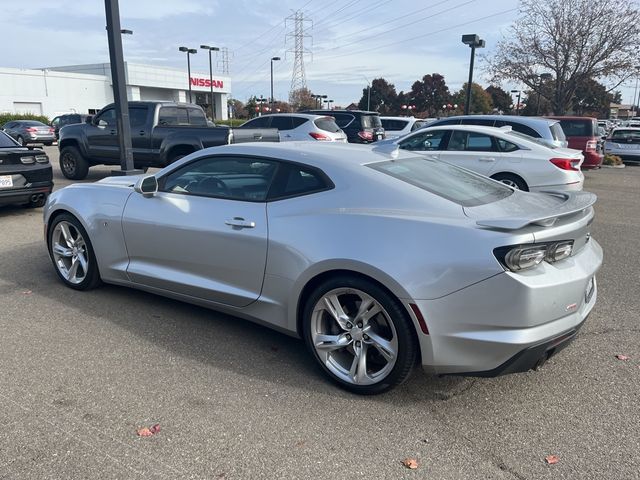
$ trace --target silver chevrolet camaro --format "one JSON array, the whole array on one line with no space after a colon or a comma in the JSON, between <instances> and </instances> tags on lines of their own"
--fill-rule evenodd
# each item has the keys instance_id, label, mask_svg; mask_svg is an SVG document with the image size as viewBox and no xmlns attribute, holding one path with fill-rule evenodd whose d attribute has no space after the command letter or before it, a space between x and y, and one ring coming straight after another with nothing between
<instances>
[{"instance_id":1,"label":"silver chevrolet camaro","mask_svg":"<svg viewBox=\"0 0 640 480\"><path fill-rule=\"evenodd\" d=\"M596 196L586 192L525 193L452 165L388 147L343 144L327 145L293 142L230 145L197 151L151 176L112 177L93 183L71 185L50 195L44 210L47 247L57 274L68 287L84 291L103 282L129 286L230 313L303 338L322 370L340 386L361 394L382 393L406 380L417 361L432 373L491 376L536 368L571 341L596 302L595 274L602 262L602 248L589 236Z\"/></svg>"}]
</instances>

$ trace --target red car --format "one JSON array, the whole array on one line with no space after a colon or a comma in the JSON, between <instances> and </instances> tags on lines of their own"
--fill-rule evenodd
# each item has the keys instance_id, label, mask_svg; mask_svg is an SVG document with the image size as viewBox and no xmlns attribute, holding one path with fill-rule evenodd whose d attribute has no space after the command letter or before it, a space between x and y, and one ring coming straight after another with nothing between
<instances>
[{"instance_id":1,"label":"red car","mask_svg":"<svg viewBox=\"0 0 640 480\"><path fill-rule=\"evenodd\" d=\"M601 167L603 160L603 154L601 150L600 141L598 134L598 126L596 118L589 117L567 116L550 116L549 118L559 120L568 142L568 147L573 149L582 150L584 157L584 161L581 167L583 169L594 169Z\"/></svg>"}]
</instances>

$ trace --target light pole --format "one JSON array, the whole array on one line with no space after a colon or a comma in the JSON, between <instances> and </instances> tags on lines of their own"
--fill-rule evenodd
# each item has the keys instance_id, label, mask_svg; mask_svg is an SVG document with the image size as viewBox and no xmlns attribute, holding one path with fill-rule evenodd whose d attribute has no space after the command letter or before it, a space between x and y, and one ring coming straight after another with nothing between
<instances>
[{"instance_id":1,"label":"light pole","mask_svg":"<svg viewBox=\"0 0 640 480\"><path fill-rule=\"evenodd\" d=\"M361 75L367 82L367 111L370 111L370 98L371 88L371 84L368 79L365 75Z\"/></svg>"},{"instance_id":2,"label":"light pole","mask_svg":"<svg viewBox=\"0 0 640 480\"><path fill-rule=\"evenodd\" d=\"M480 39L477 34L467 34L462 36L462 43L466 44L471 48L471 52L469 72L469 76L466 95L464 114L469 115L470 110L471 92L472 92L471 88L473 77L473 73L475 54L475 48L485 48L485 40Z\"/></svg>"},{"instance_id":3,"label":"light pole","mask_svg":"<svg viewBox=\"0 0 640 480\"><path fill-rule=\"evenodd\" d=\"M552 74L548 73L542 73L538 75L539 82L538 85L537 99L536 104L536 116L539 115L540 100L541 92L543 81L547 81L552 79Z\"/></svg>"},{"instance_id":4,"label":"light pole","mask_svg":"<svg viewBox=\"0 0 640 480\"><path fill-rule=\"evenodd\" d=\"M331 99L327 100L324 100L324 103L327 103L327 108L328 110L332 110L331 103L332 103L335 101ZM325 95L324 97L326 97Z\"/></svg>"},{"instance_id":5,"label":"light pole","mask_svg":"<svg viewBox=\"0 0 640 480\"><path fill-rule=\"evenodd\" d=\"M511 90L511 93L518 93L517 98L516 111L516 115L520 115L520 109L521 95L522 91L520 90Z\"/></svg>"},{"instance_id":6,"label":"light pole","mask_svg":"<svg viewBox=\"0 0 640 480\"><path fill-rule=\"evenodd\" d=\"M274 104L274 96L273 75L273 62L275 61L279 61L282 59L279 57L272 57L270 62L271 66L270 85L270 95L271 93L270 102L271 109L273 112Z\"/></svg>"},{"instance_id":7,"label":"light pole","mask_svg":"<svg viewBox=\"0 0 640 480\"><path fill-rule=\"evenodd\" d=\"M219 48L206 45L201 45L200 48L206 50L208 50L209 58L210 82L210 96L212 120L215 121L214 95L213 90L212 64L212 56L211 51L219 51Z\"/></svg>"},{"instance_id":8,"label":"light pole","mask_svg":"<svg viewBox=\"0 0 640 480\"><path fill-rule=\"evenodd\" d=\"M262 116L263 110L263 106L266 101L267 103L267 99L264 98L262 94L259 99L258 97L256 100L260 105L259 114L259 116Z\"/></svg>"},{"instance_id":9,"label":"light pole","mask_svg":"<svg viewBox=\"0 0 640 480\"><path fill-rule=\"evenodd\" d=\"M188 74L189 99L189 103L192 103L191 80L190 71L190 55L195 53L196 55L197 51L196 49L191 49L187 47L179 47L179 51L184 52L186 52L187 56Z\"/></svg>"}]
</instances>

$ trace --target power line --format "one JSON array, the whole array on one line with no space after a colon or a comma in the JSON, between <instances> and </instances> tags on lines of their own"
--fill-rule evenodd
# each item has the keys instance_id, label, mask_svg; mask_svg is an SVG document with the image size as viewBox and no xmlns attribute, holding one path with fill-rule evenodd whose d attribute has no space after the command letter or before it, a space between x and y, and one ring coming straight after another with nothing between
<instances>
[{"instance_id":1,"label":"power line","mask_svg":"<svg viewBox=\"0 0 640 480\"><path fill-rule=\"evenodd\" d=\"M329 25L325 27L318 31L314 31L314 34L318 34L318 33L326 31L344 23L357 17L362 16L362 12L358 12L353 15L343 19L335 23ZM374 10L386 4L391 2L393 0L381 0L377 3L367 8L367 14Z\"/></svg>"},{"instance_id":2,"label":"power line","mask_svg":"<svg viewBox=\"0 0 640 480\"><path fill-rule=\"evenodd\" d=\"M352 0L342 7L328 15L324 17L316 23L316 25L320 25L321 24L327 19L335 16L335 15L357 3L362 0Z\"/></svg>"}]
</instances>

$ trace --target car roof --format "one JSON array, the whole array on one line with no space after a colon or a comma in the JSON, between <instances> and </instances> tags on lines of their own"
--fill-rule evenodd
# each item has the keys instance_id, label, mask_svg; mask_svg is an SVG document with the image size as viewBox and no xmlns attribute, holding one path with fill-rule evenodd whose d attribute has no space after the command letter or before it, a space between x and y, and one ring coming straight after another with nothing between
<instances>
[{"instance_id":1,"label":"car roof","mask_svg":"<svg viewBox=\"0 0 640 480\"><path fill-rule=\"evenodd\" d=\"M302 112L303 113L311 113L322 112L326 115L330 115L333 113L346 113L351 114L370 115L374 115L379 116L379 113L374 111L356 110L337 109L331 110L327 110L309 109Z\"/></svg>"},{"instance_id":2,"label":"car roof","mask_svg":"<svg viewBox=\"0 0 640 480\"><path fill-rule=\"evenodd\" d=\"M552 125L558 122L559 120L541 117L534 117L510 115L457 115L459 116L443 117L435 121L459 119L480 119L499 120L517 122L526 125L540 125L544 124L548 126Z\"/></svg>"},{"instance_id":3,"label":"car roof","mask_svg":"<svg viewBox=\"0 0 640 480\"><path fill-rule=\"evenodd\" d=\"M640 131L640 127L615 127L612 131L612 133L616 131L622 130L631 131Z\"/></svg>"},{"instance_id":4,"label":"car roof","mask_svg":"<svg viewBox=\"0 0 640 480\"><path fill-rule=\"evenodd\" d=\"M594 117L580 116L545 116L545 118L553 119L558 120L580 120L591 121L598 120Z\"/></svg>"},{"instance_id":5,"label":"car roof","mask_svg":"<svg viewBox=\"0 0 640 480\"><path fill-rule=\"evenodd\" d=\"M404 120L408 121L415 120L421 120L423 119L418 119L413 116L406 116L408 117L400 116L380 116L380 119L387 120Z\"/></svg>"},{"instance_id":6,"label":"car roof","mask_svg":"<svg viewBox=\"0 0 640 480\"><path fill-rule=\"evenodd\" d=\"M306 118L314 120L320 118L330 117L330 115L324 115L304 113L291 113L283 112L285 113L264 114L260 116L265 117L293 117ZM260 117L255 117L251 120L253 120Z\"/></svg>"}]
</instances>

